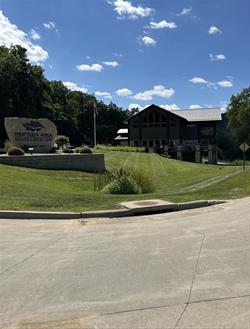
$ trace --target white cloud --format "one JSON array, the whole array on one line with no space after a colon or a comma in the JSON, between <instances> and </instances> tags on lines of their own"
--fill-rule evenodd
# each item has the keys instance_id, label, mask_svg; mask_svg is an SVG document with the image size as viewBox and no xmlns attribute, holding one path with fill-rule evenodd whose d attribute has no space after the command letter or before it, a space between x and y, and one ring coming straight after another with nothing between
<instances>
[{"instance_id":1,"label":"white cloud","mask_svg":"<svg viewBox=\"0 0 250 329\"><path fill-rule=\"evenodd\" d=\"M225 55L221 54L217 54L217 55L210 54L209 57L210 57L210 61L221 61L226 59Z\"/></svg>"},{"instance_id":2,"label":"white cloud","mask_svg":"<svg viewBox=\"0 0 250 329\"><path fill-rule=\"evenodd\" d=\"M220 29L213 25L209 28L208 33L211 34L217 34L217 33L221 34L222 32Z\"/></svg>"},{"instance_id":3,"label":"white cloud","mask_svg":"<svg viewBox=\"0 0 250 329\"><path fill-rule=\"evenodd\" d=\"M100 97L112 99L112 97L110 93L108 92L106 92L96 91L95 94L96 97Z\"/></svg>"},{"instance_id":4,"label":"white cloud","mask_svg":"<svg viewBox=\"0 0 250 329\"><path fill-rule=\"evenodd\" d=\"M101 72L101 71L103 68L103 66L99 64L94 64L90 65L86 64L82 64L75 67L77 68L77 69L81 71L90 71Z\"/></svg>"},{"instance_id":5,"label":"white cloud","mask_svg":"<svg viewBox=\"0 0 250 329\"><path fill-rule=\"evenodd\" d=\"M133 6L131 2L130 1L120 0L116 0L112 3L110 1L107 3L113 4L115 10L119 16L119 17L123 18L136 19L140 17L145 17L150 16L153 12L154 10L151 8L144 7L140 6Z\"/></svg>"},{"instance_id":6,"label":"white cloud","mask_svg":"<svg viewBox=\"0 0 250 329\"><path fill-rule=\"evenodd\" d=\"M39 40L41 38L38 32L33 29L30 31L30 37L34 40Z\"/></svg>"},{"instance_id":7,"label":"white cloud","mask_svg":"<svg viewBox=\"0 0 250 329\"><path fill-rule=\"evenodd\" d=\"M153 100L151 99L156 96L165 98L169 98L174 95L175 92L174 89L170 88L171 89L166 89L165 87L161 85L156 85L158 86L154 86L153 89L144 91L145 92L140 92L136 94L132 97L133 99L145 101L149 100Z\"/></svg>"},{"instance_id":8,"label":"white cloud","mask_svg":"<svg viewBox=\"0 0 250 329\"><path fill-rule=\"evenodd\" d=\"M123 89L118 89L116 92L117 95L123 97L128 97L132 95L133 94L132 91L126 88L121 88Z\"/></svg>"},{"instance_id":9,"label":"white cloud","mask_svg":"<svg viewBox=\"0 0 250 329\"><path fill-rule=\"evenodd\" d=\"M211 82L200 77L193 77L193 78L189 80L191 82L195 84L201 84L205 85L209 87L214 87L212 88L217 89L216 83ZM233 79L231 78L228 80L224 80L217 82L217 85L224 88L228 88L233 86Z\"/></svg>"},{"instance_id":10,"label":"white cloud","mask_svg":"<svg viewBox=\"0 0 250 329\"><path fill-rule=\"evenodd\" d=\"M222 113L226 112L228 104L227 102L223 101L221 102L220 103L220 109Z\"/></svg>"},{"instance_id":11,"label":"white cloud","mask_svg":"<svg viewBox=\"0 0 250 329\"><path fill-rule=\"evenodd\" d=\"M193 78L189 80L191 82L195 84L202 84L207 86L208 87L212 87L216 89L217 88L215 84L215 83L212 82L200 77L193 77Z\"/></svg>"},{"instance_id":12,"label":"white cloud","mask_svg":"<svg viewBox=\"0 0 250 329\"><path fill-rule=\"evenodd\" d=\"M63 85L69 89L73 91L80 91L84 93L86 93L88 90L85 88L81 87L75 83L74 82L66 81L67 82L63 82Z\"/></svg>"},{"instance_id":13,"label":"white cloud","mask_svg":"<svg viewBox=\"0 0 250 329\"><path fill-rule=\"evenodd\" d=\"M166 28L173 29L177 27L177 25L173 22L168 22L165 20L163 20L157 23L158 22L150 22L150 28L153 29L162 29Z\"/></svg>"},{"instance_id":14,"label":"white cloud","mask_svg":"<svg viewBox=\"0 0 250 329\"><path fill-rule=\"evenodd\" d=\"M114 53L114 56L119 57L123 57L123 54L121 53Z\"/></svg>"},{"instance_id":15,"label":"white cloud","mask_svg":"<svg viewBox=\"0 0 250 329\"><path fill-rule=\"evenodd\" d=\"M56 27L56 23L53 21L48 21L47 23L43 23L44 28L49 29L55 29Z\"/></svg>"},{"instance_id":16,"label":"white cloud","mask_svg":"<svg viewBox=\"0 0 250 329\"><path fill-rule=\"evenodd\" d=\"M130 105L129 103L128 109L130 112L133 108L134 109L138 108L140 112L143 108L141 105L132 103Z\"/></svg>"},{"instance_id":17,"label":"white cloud","mask_svg":"<svg viewBox=\"0 0 250 329\"><path fill-rule=\"evenodd\" d=\"M200 109L203 108L199 105L197 105L193 104L195 105L190 105L189 109Z\"/></svg>"},{"instance_id":18,"label":"white cloud","mask_svg":"<svg viewBox=\"0 0 250 329\"><path fill-rule=\"evenodd\" d=\"M115 67L119 66L119 63L116 61L104 61L103 64L109 66Z\"/></svg>"},{"instance_id":19,"label":"white cloud","mask_svg":"<svg viewBox=\"0 0 250 329\"><path fill-rule=\"evenodd\" d=\"M48 57L48 52L46 51L41 47L32 43L29 38L27 34L18 28L16 25L12 24L6 16L5 17L3 13L0 9L0 45L4 45L8 47L12 45L19 45L27 49L27 55L31 62L35 63L39 63L45 61Z\"/></svg>"},{"instance_id":20,"label":"white cloud","mask_svg":"<svg viewBox=\"0 0 250 329\"><path fill-rule=\"evenodd\" d=\"M181 12L178 14L176 15L178 16L182 16L189 15L191 13L192 9L192 7L188 8L183 8Z\"/></svg>"},{"instance_id":21,"label":"white cloud","mask_svg":"<svg viewBox=\"0 0 250 329\"><path fill-rule=\"evenodd\" d=\"M189 80L191 82L195 84L207 84L210 82L200 77L193 77L193 78Z\"/></svg>"},{"instance_id":22,"label":"white cloud","mask_svg":"<svg viewBox=\"0 0 250 329\"><path fill-rule=\"evenodd\" d=\"M180 109L175 103L173 104L160 105L160 107L165 109L166 110L170 110L168 111L175 110L180 110Z\"/></svg>"},{"instance_id":23,"label":"white cloud","mask_svg":"<svg viewBox=\"0 0 250 329\"><path fill-rule=\"evenodd\" d=\"M233 86L233 85L232 81L227 80L223 80L216 83L221 87L226 88L234 87Z\"/></svg>"},{"instance_id":24,"label":"white cloud","mask_svg":"<svg viewBox=\"0 0 250 329\"><path fill-rule=\"evenodd\" d=\"M146 36L142 38L143 43L148 46L155 46L157 42L153 38Z\"/></svg>"}]
</instances>

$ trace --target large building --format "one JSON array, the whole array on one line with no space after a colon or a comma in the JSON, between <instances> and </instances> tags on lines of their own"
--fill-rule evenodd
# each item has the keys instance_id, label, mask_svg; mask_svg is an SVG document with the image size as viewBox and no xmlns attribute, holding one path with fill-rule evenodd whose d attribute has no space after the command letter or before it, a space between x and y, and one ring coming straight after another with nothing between
<instances>
[{"instance_id":1,"label":"large building","mask_svg":"<svg viewBox=\"0 0 250 329\"><path fill-rule=\"evenodd\" d=\"M204 155L207 158L209 163L217 163L216 140L216 123L221 120L221 114L220 109L216 108L187 110L167 110L153 104L129 118L128 123L128 142L130 146L142 146L146 147L151 151L167 154L180 160L185 160L190 161L201 162Z\"/></svg>"}]
</instances>

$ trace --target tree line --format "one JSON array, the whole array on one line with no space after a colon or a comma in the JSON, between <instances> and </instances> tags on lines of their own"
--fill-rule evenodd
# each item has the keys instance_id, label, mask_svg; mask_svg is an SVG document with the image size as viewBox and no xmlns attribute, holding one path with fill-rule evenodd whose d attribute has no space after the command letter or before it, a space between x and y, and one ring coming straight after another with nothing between
<instances>
[{"instance_id":1,"label":"tree line","mask_svg":"<svg viewBox=\"0 0 250 329\"><path fill-rule=\"evenodd\" d=\"M93 144L93 103L96 102L98 110L98 114L96 119L97 129L97 142L101 144L106 143L112 143L116 135L118 129L126 127L128 118L132 114L139 110L134 108L132 111L125 110L113 103L107 105L101 101L97 101L94 95L70 90L60 81L50 81L45 78L44 71L42 67L38 65L32 65L27 56L26 49L17 45L9 47L0 46L0 144L3 144L7 137L4 127L4 118L12 116L20 117L41 118L47 118L54 122L58 129L58 133L69 137L71 144L77 146L84 143L89 145ZM232 96L226 112L223 116L223 120L218 124L217 137L217 143L222 152L223 156L227 159L232 159L240 156L239 145L243 142L250 143L250 87L244 89L238 94Z\"/></svg>"},{"instance_id":2,"label":"tree line","mask_svg":"<svg viewBox=\"0 0 250 329\"><path fill-rule=\"evenodd\" d=\"M69 137L70 141L73 145L77 146L83 143L88 144L93 144L93 103L96 102L98 111L96 119L97 129L97 143L112 143L116 135L118 129L125 127L129 114L129 110L124 110L111 102L108 106L101 101L97 101L94 95L86 94L79 91L73 91L69 89L60 81L50 81L45 78L43 68L38 65L32 65L29 61L27 57L26 49L17 45L8 48L4 46L0 46L0 144L7 138L4 126L4 117L11 117L47 118L54 122L58 129L58 133Z\"/></svg>"}]
</instances>

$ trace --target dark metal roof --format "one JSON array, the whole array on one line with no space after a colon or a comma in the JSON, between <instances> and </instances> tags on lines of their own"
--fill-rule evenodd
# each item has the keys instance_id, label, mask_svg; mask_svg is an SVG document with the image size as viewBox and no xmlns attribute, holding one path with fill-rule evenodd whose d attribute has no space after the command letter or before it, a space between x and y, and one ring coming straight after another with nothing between
<instances>
[{"instance_id":1,"label":"dark metal roof","mask_svg":"<svg viewBox=\"0 0 250 329\"><path fill-rule=\"evenodd\" d=\"M183 118L190 122L212 121L218 121L222 120L220 108L211 108L193 109L189 109L171 110L167 110L163 108L153 104L148 107L137 113L129 118L130 119L135 116L136 116L142 112L149 109L150 108L157 108L163 110L167 112L173 113L173 114Z\"/></svg>"}]
</instances>

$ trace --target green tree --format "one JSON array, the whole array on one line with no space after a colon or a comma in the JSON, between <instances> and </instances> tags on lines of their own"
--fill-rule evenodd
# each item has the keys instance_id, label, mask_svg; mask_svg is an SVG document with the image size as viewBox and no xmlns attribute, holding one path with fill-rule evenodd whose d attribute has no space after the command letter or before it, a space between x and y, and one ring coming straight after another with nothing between
<instances>
[{"instance_id":1,"label":"green tree","mask_svg":"<svg viewBox=\"0 0 250 329\"><path fill-rule=\"evenodd\" d=\"M229 104L227 110L228 126L239 143L246 142L250 142L250 87L244 89L238 94L236 96L232 96Z\"/></svg>"},{"instance_id":2,"label":"green tree","mask_svg":"<svg viewBox=\"0 0 250 329\"><path fill-rule=\"evenodd\" d=\"M4 140L6 137L3 125L4 121L4 117L10 116L25 117L39 117L42 109L42 102L44 86L46 82L43 73L43 69L39 66L31 65L27 57L26 49L18 45L16 46L12 46L8 48L4 46L0 46L0 110L0 140Z\"/></svg>"},{"instance_id":3,"label":"green tree","mask_svg":"<svg viewBox=\"0 0 250 329\"><path fill-rule=\"evenodd\" d=\"M72 145L78 146L84 143L93 145L93 102L97 102L98 114L96 119L97 129L97 139L99 143L113 143L117 130L125 126L128 116L129 111L124 111L115 104L111 102L108 106L102 102L98 102L94 95L85 94L79 91L74 91L70 90L60 81L50 81L45 78L43 70L41 66L31 64L28 59L26 49L20 46L12 46L8 48L4 46L0 46L0 142L3 142L7 138L4 127L4 118L10 116L36 118L40 117L49 119L55 123L58 130L58 134L69 136Z\"/></svg>"}]
</instances>

